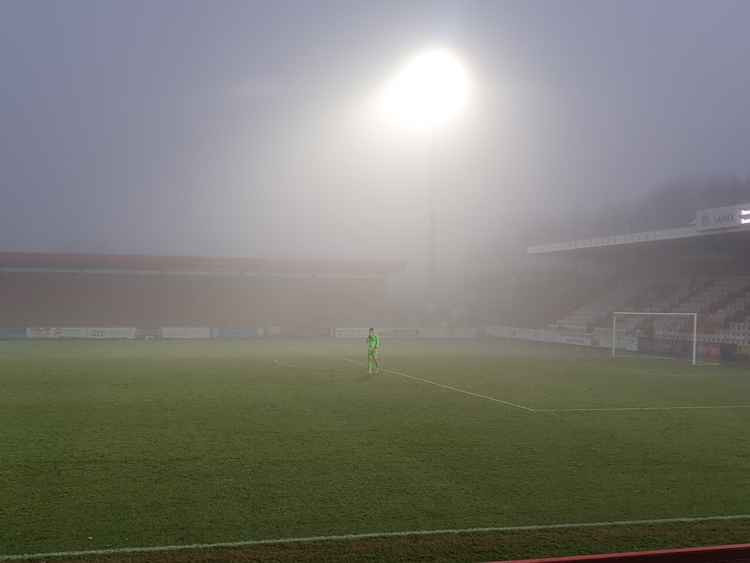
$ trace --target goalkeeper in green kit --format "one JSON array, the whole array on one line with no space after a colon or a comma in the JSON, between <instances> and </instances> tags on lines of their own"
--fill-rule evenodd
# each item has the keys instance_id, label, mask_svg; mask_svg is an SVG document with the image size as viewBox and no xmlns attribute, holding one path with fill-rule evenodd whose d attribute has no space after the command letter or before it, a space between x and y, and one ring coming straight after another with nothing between
<instances>
[{"instance_id":1,"label":"goalkeeper in green kit","mask_svg":"<svg viewBox=\"0 0 750 563\"><path fill-rule=\"evenodd\" d=\"M378 354L380 346L380 340L378 335L376 335L374 329L370 327L367 339L368 351L368 374L380 373L380 367L378 359Z\"/></svg>"}]
</instances>

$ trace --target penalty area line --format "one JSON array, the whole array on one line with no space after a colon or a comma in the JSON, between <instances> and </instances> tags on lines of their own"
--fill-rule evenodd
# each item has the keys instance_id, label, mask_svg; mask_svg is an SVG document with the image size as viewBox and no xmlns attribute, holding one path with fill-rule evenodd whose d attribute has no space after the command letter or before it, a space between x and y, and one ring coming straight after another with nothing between
<instances>
[{"instance_id":1,"label":"penalty area line","mask_svg":"<svg viewBox=\"0 0 750 563\"><path fill-rule=\"evenodd\" d=\"M480 533L538 531L632 526L652 526L666 524L685 524L717 521L750 520L750 514L711 516L609 521L531 525L441 529L361 533L300 537L223 542L167 545L142 547L127 547L20 554L0 555L0 561L19 561L51 558L150 553L191 550L202 550L228 548L239 548L270 545L279 545L297 543L348 541L368 539L384 539L398 537L473 534Z\"/></svg>"},{"instance_id":2,"label":"penalty area line","mask_svg":"<svg viewBox=\"0 0 750 563\"><path fill-rule=\"evenodd\" d=\"M438 387L482 399L491 401L533 413L539 412L537 410L512 402L503 400L490 396L472 392L448 385L432 381L424 378L413 376L403 372L385 368L381 368L382 372L400 376L417 381L429 384ZM345 358L345 361L363 367L363 363L347 358Z\"/></svg>"}]
</instances>

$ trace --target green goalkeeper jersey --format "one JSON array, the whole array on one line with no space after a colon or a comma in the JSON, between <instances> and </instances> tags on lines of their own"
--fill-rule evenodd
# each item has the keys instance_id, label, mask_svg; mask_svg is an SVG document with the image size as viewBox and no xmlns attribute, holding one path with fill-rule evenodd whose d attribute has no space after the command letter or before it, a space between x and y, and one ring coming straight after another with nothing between
<instances>
[{"instance_id":1,"label":"green goalkeeper jersey","mask_svg":"<svg viewBox=\"0 0 750 563\"><path fill-rule=\"evenodd\" d=\"M378 335L374 334L368 336L367 340L368 344L368 352L376 352L380 347L380 340Z\"/></svg>"}]
</instances>

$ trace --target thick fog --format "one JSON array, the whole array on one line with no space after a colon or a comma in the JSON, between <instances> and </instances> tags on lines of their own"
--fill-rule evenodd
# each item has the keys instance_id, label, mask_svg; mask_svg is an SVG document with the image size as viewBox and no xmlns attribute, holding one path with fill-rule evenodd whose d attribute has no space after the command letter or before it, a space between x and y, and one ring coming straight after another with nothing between
<instances>
[{"instance_id":1,"label":"thick fog","mask_svg":"<svg viewBox=\"0 0 750 563\"><path fill-rule=\"evenodd\" d=\"M610 213L612 224L625 229L615 210L637 208L651 192L682 178L730 178L742 183L750 173L750 73L748 69L750 3L739 1L647 1L279 2L123 2L101 1L35 2L6 0L0 4L0 239L3 249L156 254L333 257L405 260L413 280L427 271L429 198L435 206L439 277L460 283L466 263L498 258L509 245L586 231L560 227ZM389 78L414 54L433 46L451 49L463 62L472 87L464 113L430 132L405 130L379 119L374 101Z\"/></svg>"}]
</instances>

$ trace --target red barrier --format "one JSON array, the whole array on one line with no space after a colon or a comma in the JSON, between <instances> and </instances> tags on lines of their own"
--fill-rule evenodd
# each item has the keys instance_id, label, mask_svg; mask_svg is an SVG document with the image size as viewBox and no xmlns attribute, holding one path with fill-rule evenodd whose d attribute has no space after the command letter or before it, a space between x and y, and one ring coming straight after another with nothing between
<instances>
[{"instance_id":1,"label":"red barrier","mask_svg":"<svg viewBox=\"0 0 750 563\"><path fill-rule=\"evenodd\" d=\"M750 544L729 545L649 551L617 553L566 557L500 561L493 563L571 563L582 562L629 563L645 562L650 563L674 562L695 563L719 563L732 562L739 563L743 562L750 563Z\"/></svg>"}]
</instances>

